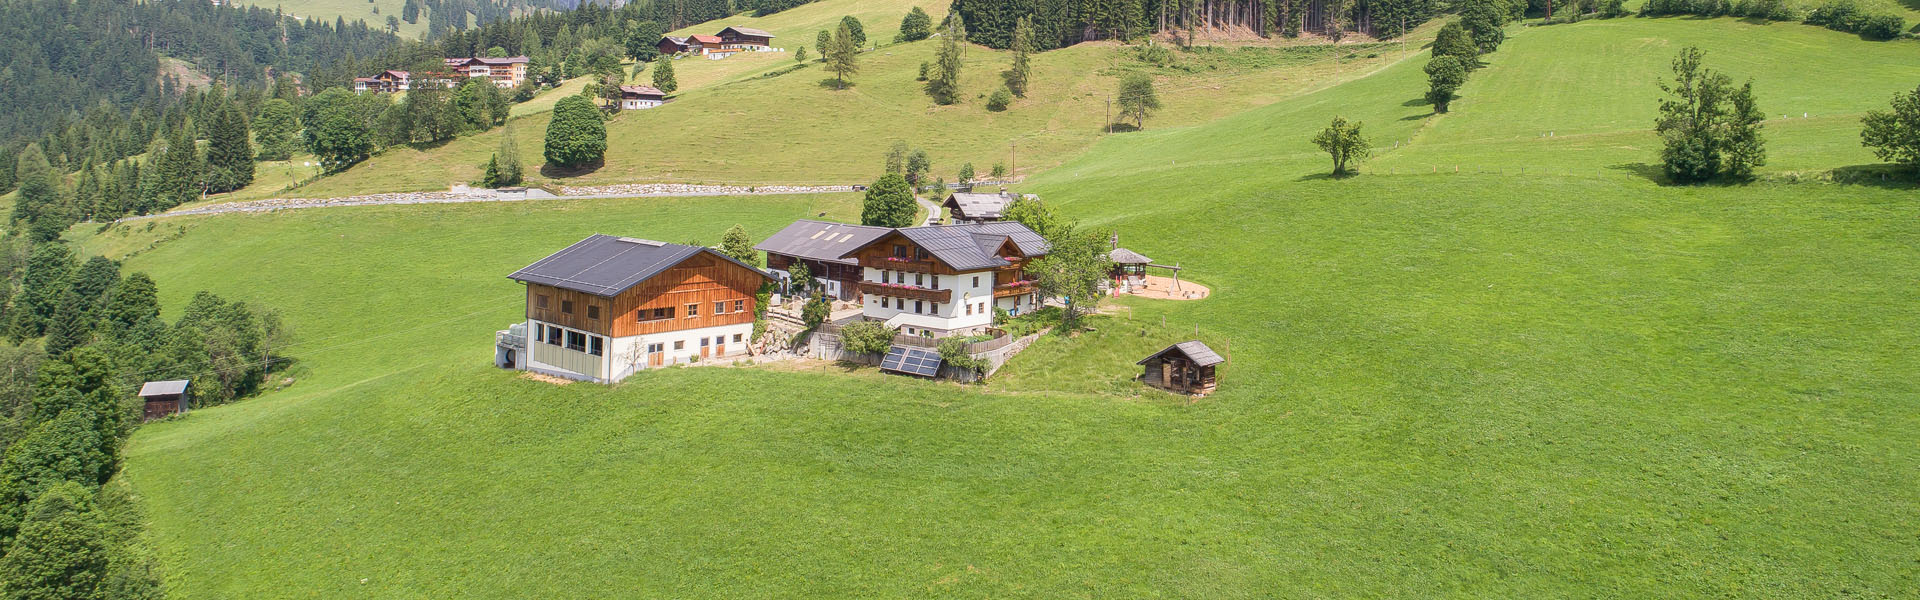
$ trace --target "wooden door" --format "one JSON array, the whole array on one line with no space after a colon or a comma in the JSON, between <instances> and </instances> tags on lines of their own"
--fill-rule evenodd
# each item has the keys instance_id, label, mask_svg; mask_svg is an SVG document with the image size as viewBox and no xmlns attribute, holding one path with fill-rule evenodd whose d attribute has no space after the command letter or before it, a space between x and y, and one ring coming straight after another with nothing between
<instances>
[{"instance_id":1,"label":"wooden door","mask_svg":"<svg viewBox=\"0 0 1920 600\"><path fill-rule=\"evenodd\" d=\"M653 367L663 366L664 362L664 343L655 343L648 346L649 361L649 365Z\"/></svg>"},{"instance_id":2,"label":"wooden door","mask_svg":"<svg viewBox=\"0 0 1920 600\"><path fill-rule=\"evenodd\" d=\"M711 356L710 352L711 348L709 339L703 338L700 341L700 357L703 359L708 358Z\"/></svg>"},{"instance_id":3,"label":"wooden door","mask_svg":"<svg viewBox=\"0 0 1920 600\"><path fill-rule=\"evenodd\" d=\"M725 356L725 336L715 336L714 352L715 356Z\"/></svg>"}]
</instances>

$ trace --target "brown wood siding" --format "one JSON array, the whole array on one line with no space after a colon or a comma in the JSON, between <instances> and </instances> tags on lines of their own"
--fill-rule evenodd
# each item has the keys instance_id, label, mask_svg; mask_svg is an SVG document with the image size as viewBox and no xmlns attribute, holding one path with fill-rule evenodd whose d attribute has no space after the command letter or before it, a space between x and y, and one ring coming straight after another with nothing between
<instances>
[{"instance_id":1,"label":"brown wood siding","mask_svg":"<svg viewBox=\"0 0 1920 600\"><path fill-rule=\"evenodd\" d=\"M700 254L660 274L616 297L612 337L621 337L753 322L756 308L755 295L763 279L759 274L708 254ZM669 307L674 309L674 318L661 320L637 321L638 311ZM712 307L715 301L725 302L730 312L715 315ZM686 304L698 304L698 315L692 319L686 316ZM734 301L742 301L742 311L732 312Z\"/></svg>"},{"instance_id":2,"label":"brown wood siding","mask_svg":"<svg viewBox=\"0 0 1920 600\"><path fill-rule=\"evenodd\" d=\"M755 296L763 279L758 273L708 254L700 254L688 259L611 299L540 284L527 283L526 312L528 318L586 332L615 338L647 334L752 322L756 305ZM638 311L674 307L674 318L642 322L636 320ZM715 316L712 304L717 301L726 302L729 312ZM699 303L698 317L686 318L686 304ZM563 301L573 301L573 312L569 314L561 311ZM599 306L599 319L589 319L589 306ZM732 311L733 301L743 301L743 311ZM543 309L538 304L539 295L547 295L547 306Z\"/></svg>"},{"instance_id":3,"label":"brown wood siding","mask_svg":"<svg viewBox=\"0 0 1920 600\"><path fill-rule=\"evenodd\" d=\"M528 318L599 335L609 335L612 330L610 323L613 304L609 299L585 293L538 284L528 283L526 305ZM588 319L588 306L599 306L599 319ZM565 301L570 301L574 304L572 314L561 312ZM541 295L547 296L547 304L544 309L539 306L538 300Z\"/></svg>"}]
</instances>

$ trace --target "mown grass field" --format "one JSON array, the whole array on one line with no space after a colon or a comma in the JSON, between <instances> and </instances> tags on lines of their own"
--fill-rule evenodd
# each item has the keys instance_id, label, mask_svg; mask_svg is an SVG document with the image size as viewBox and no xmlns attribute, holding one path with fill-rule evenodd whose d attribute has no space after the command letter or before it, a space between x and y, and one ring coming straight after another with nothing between
<instances>
[{"instance_id":1,"label":"mown grass field","mask_svg":"<svg viewBox=\"0 0 1920 600\"><path fill-rule=\"evenodd\" d=\"M1919 455L1920 343L1920 221L1912 186L1783 182L1786 171L1857 166L1856 126L1837 115L1776 136L1767 181L1743 186L1665 187L1618 163L1651 162L1649 87L1680 40L1701 44L1731 72L1735 50L1761 54L1754 64L1815 64L1843 55L1857 76L1773 69L1754 74L1767 110L1794 97L1828 115L1858 114L1920 78L1920 63L1844 34L1720 19L1593 22L1519 31L1475 78L1451 116L1423 118L1421 59L1204 124L1109 136L1020 188L1214 289L1202 302L1122 301L1086 335L1043 338L986 387L928 383L830 367L694 368L643 374L618 387L538 384L489 367L491 332L518 318L522 293L504 274L593 231L711 244L736 221L758 238L801 216L855 217L858 196L649 199L331 209L180 219L77 236L81 244L154 274L172 312L198 288L283 309L299 336L291 387L143 428L134 435L123 476L143 496L170 589L180 598L263 597L1556 597L1907 597L1920 583ZM1139 354L1197 333L1230 356L1219 395L1192 403L1128 383ZM1306 139L1335 113L1363 119L1384 148L1363 176L1332 181ZM1617 136L1634 149L1523 140L1543 118L1578 135ZM1525 85L1502 70L1570 62L1564 85ZM851 136L821 164L865 165L864 142ZM1474 157L1481 169L1432 174L1441 157Z\"/></svg>"},{"instance_id":2,"label":"mown grass field","mask_svg":"<svg viewBox=\"0 0 1920 600\"><path fill-rule=\"evenodd\" d=\"M1035 56L1033 92L1003 113L986 110L986 96L1000 87L1011 54L970 45L962 78L966 99L954 106L934 106L916 77L921 63L933 60L939 39L887 46L862 54L854 88L829 90L821 82L832 77L817 60L798 70L766 78L791 67L796 40L810 46L814 32L833 25L846 13L861 16L872 42L890 42L909 3L867 1L818 2L762 18L736 17L678 32L715 31L732 23L771 30L786 53L746 53L722 60L686 58L674 62L680 89L675 101L657 109L623 112L608 124L609 147L604 165L589 173L529 173L539 182L579 185L657 181L736 184L865 183L875 179L884 151L896 139L928 150L937 174L952 181L966 162L984 176L996 162L1030 175L1081 152L1103 136L1107 105L1122 72L1142 69L1156 75L1166 107L1145 125L1150 130L1205 122L1370 73L1417 51L1438 26L1429 26L1403 42L1335 48L1257 46L1182 54L1179 68L1155 68L1131 58L1132 51L1111 43L1087 44ZM450 181L472 181L498 143L498 132L461 138L432 149L394 148L360 165L294 192L305 198L445 188ZM524 164L540 165L545 113L513 120ZM945 7L928 4L923 7L938 20Z\"/></svg>"}]
</instances>

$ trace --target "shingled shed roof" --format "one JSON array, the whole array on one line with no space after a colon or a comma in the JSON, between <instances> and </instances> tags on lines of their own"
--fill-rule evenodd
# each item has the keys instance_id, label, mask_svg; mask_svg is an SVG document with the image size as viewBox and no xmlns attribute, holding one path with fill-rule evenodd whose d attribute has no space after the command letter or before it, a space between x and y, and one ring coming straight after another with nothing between
<instances>
[{"instance_id":1,"label":"shingled shed roof","mask_svg":"<svg viewBox=\"0 0 1920 600\"><path fill-rule=\"evenodd\" d=\"M529 283L536 283L606 297L612 297L698 254L708 253L765 276L763 272L713 249L631 238L595 234L513 273L508 278Z\"/></svg>"},{"instance_id":2,"label":"shingled shed roof","mask_svg":"<svg viewBox=\"0 0 1920 600\"><path fill-rule=\"evenodd\" d=\"M1175 344L1138 361L1136 365L1143 365L1150 360L1161 357L1170 352L1178 351L1197 366L1204 367L1224 363L1225 359L1216 353L1201 341L1193 340Z\"/></svg>"},{"instance_id":3,"label":"shingled shed roof","mask_svg":"<svg viewBox=\"0 0 1920 600\"><path fill-rule=\"evenodd\" d=\"M1123 248L1116 248L1108 253L1111 261L1117 264L1152 264L1152 259L1133 251Z\"/></svg>"},{"instance_id":4,"label":"shingled shed roof","mask_svg":"<svg viewBox=\"0 0 1920 600\"><path fill-rule=\"evenodd\" d=\"M847 264L857 264L856 260L843 258L849 251L866 245L892 231L888 228L845 224L811 220L799 220L755 245L754 250L814 260Z\"/></svg>"}]
</instances>

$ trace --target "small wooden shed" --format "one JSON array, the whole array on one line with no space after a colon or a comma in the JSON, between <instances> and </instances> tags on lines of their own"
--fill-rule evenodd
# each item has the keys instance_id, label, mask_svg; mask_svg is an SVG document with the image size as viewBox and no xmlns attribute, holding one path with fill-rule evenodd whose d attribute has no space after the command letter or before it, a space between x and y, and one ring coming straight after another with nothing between
<instances>
[{"instance_id":1,"label":"small wooden shed","mask_svg":"<svg viewBox=\"0 0 1920 600\"><path fill-rule=\"evenodd\" d=\"M187 391L190 382L186 380L145 382L137 395L144 400L143 420L152 420L165 417L172 414L184 412L188 409L190 404Z\"/></svg>"},{"instance_id":2,"label":"small wooden shed","mask_svg":"<svg viewBox=\"0 0 1920 600\"><path fill-rule=\"evenodd\" d=\"M1149 385L1173 392L1205 397L1217 388L1216 367L1226 360L1202 342L1194 340L1174 344L1135 363L1144 366L1142 381Z\"/></svg>"}]
</instances>

